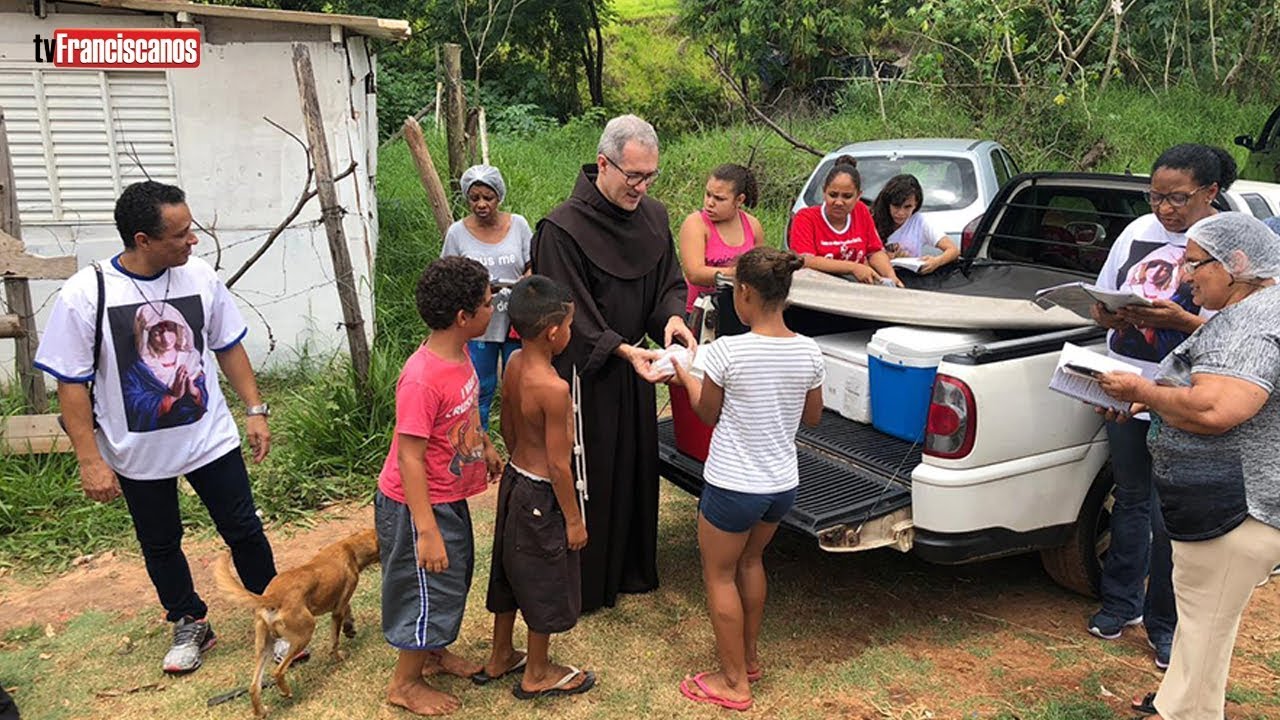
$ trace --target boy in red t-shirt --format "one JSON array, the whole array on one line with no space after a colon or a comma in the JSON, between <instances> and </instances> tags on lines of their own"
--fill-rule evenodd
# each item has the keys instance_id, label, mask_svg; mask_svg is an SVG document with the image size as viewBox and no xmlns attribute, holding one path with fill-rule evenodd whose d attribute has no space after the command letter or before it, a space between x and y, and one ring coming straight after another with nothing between
<instances>
[{"instance_id":1,"label":"boy in red t-shirt","mask_svg":"<svg viewBox=\"0 0 1280 720\"><path fill-rule=\"evenodd\" d=\"M433 689L423 679L423 674L437 669L466 678L483 667L459 658L446 649L458 636L474 566L474 544L467 498L486 490L486 480L497 481L503 462L479 423L478 378L466 352L467 342L483 334L493 313L488 271L476 261L460 257L444 257L424 269L415 292L419 312L432 333L406 362L396 386L396 426L391 448L380 475L375 500L375 520L380 546L382 573L382 622L385 639L400 652L388 690L388 702L422 715L443 715L461 707L458 698Z\"/></svg>"}]
</instances>

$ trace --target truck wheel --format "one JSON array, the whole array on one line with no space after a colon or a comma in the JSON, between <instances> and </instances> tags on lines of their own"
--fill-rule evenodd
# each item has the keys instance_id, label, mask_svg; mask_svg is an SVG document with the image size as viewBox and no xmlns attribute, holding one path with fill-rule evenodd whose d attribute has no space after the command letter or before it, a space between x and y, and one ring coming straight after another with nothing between
<instances>
[{"instance_id":1,"label":"truck wheel","mask_svg":"<svg viewBox=\"0 0 1280 720\"><path fill-rule=\"evenodd\" d=\"M1041 550L1042 565L1050 577L1062 587L1088 597L1098 597L1102 562L1110 546L1110 521L1114 500L1113 492L1114 484L1109 463L1100 470L1082 504L1077 520L1067 543L1059 547Z\"/></svg>"}]
</instances>

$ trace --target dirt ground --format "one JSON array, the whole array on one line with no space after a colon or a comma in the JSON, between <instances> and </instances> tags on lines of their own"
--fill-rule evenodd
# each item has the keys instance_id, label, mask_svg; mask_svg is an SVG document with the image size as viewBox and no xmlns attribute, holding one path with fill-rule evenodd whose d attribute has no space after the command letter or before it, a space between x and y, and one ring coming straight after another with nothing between
<instances>
[{"instance_id":1,"label":"dirt ground","mask_svg":"<svg viewBox=\"0 0 1280 720\"><path fill-rule=\"evenodd\" d=\"M1111 644L1092 639L1083 629L1094 602L1057 589L1043 574L1033 556L957 568L936 567L888 550L854 556L836 556L820 552L809 539L781 534L769 554L771 604L802 603L805 612L771 616L772 632L787 649L775 668L780 674L806 668L827 668L806 702L816 717L866 718L1021 717L1020 708L1043 705L1046 698L1089 693L1123 718L1128 697L1156 687L1159 679L1140 628ZM56 577L9 577L0 582L0 637L10 630L32 626L57 628L90 609L129 618L152 613L158 626L161 616L140 558L130 551L97 556ZM1233 689L1227 715L1234 719L1280 717L1280 621L1280 581L1258 590L1242 625L1231 676ZM659 631L673 644L706 632L706 618L698 612L696 550L688 536L692 501L664 484L662 574L673 581L644 602L649 613L680 605L688 609ZM371 507L337 506L317 515L310 527L268 531L283 569L306 561L321 546L372 523ZM212 589L211 565L222 550L215 538L198 538L186 546L196 581L216 614L221 601ZM788 712L771 714L765 697L757 706L758 717L788 716L800 688L780 697ZM603 622L621 629L634 622L621 607ZM478 499L477 510L492 509L493 491Z\"/></svg>"}]
</instances>

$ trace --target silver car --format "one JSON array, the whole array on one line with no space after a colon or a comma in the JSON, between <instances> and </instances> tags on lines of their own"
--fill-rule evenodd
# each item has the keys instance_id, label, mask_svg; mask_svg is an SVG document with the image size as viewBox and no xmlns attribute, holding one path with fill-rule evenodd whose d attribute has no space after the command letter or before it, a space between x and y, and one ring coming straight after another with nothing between
<instances>
[{"instance_id":1,"label":"silver car","mask_svg":"<svg viewBox=\"0 0 1280 720\"><path fill-rule=\"evenodd\" d=\"M792 216L801 209L822 202L822 183L837 157L848 154L856 159L862 180L863 201L870 205L886 182L895 175L906 173L916 176L924 189L923 213L934 227L945 232L959 244L962 231L969 222L981 215L1002 184L1020 171L1006 149L996 141L964 139L929 139L886 140L852 143L826 155L817 165L793 206Z\"/></svg>"}]
</instances>

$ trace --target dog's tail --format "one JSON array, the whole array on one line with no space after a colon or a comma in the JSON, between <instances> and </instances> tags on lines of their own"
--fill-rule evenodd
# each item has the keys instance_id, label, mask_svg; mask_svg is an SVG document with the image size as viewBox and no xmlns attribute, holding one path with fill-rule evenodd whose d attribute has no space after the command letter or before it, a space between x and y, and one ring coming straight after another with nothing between
<instances>
[{"instance_id":1,"label":"dog's tail","mask_svg":"<svg viewBox=\"0 0 1280 720\"><path fill-rule=\"evenodd\" d=\"M238 605L255 609L261 607L263 602L262 597L246 589L233 572L231 565L231 557L229 553L224 553L216 561L213 568L214 579L219 589L228 601Z\"/></svg>"}]
</instances>

